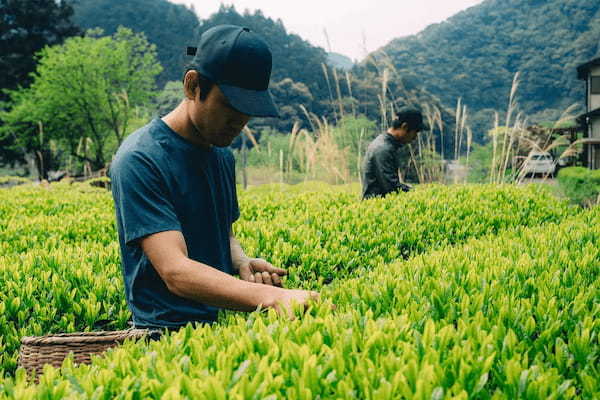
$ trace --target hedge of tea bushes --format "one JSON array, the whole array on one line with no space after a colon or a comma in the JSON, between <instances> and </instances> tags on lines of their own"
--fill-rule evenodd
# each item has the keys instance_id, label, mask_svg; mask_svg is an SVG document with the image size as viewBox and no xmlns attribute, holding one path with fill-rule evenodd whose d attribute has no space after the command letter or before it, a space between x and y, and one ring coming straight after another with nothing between
<instances>
[{"instance_id":1,"label":"hedge of tea bushes","mask_svg":"<svg viewBox=\"0 0 600 400\"><path fill-rule=\"evenodd\" d=\"M108 320L107 329L118 329L126 327L129 315L123 293L118 245L115 240L114 219L111 199L107 192L85 185L53 185L48 189L41 186L26 185L0 190L0 371L13 372L16 366L18 347L22 336L93 329L99 321Z\"/></svg>"},{"instance_id":2,"label":"hedge of tea bushes","mask_svg":"<svg viewBox=\"0 0 600 400\"><path fill-rule=\"evenodd\" d=\"M240 193L242 216L235 229L248 254L262 256L289 269L288 287L319 288L324 282L347 277L360 266L361 271L434 248L521 225L533 226L562 219L577 212L537 187L522 188L478 186L456 187L429 186L408 194L366 202L358 202L357 188L310 183L305 185L260 187ZM101 329L121 329L126 327L129 316L124 296L111 197L106 191L83 185L53 184L49 188L25 186L0 191L0 288L0 371L13 373L16 367L18 346L22 336Z\"/></svg>"},{"instance_id":3,"label":"hedge of tea bushes","mask_svg":"<svg viewBox=\"0 0 600 400\"><path fill-rule=\"evenodd\" d=\"M130 343L87 366L75 367L68 361L60 371L48 367L38 386L29 385L21 369L15 379L5 379L0 388L0 398L39 398L264 399L540 399L592 399L600 397L600 267L600 212L595 211L542 227L509 229L496 237L469 240L465 245L439 250L380 267L352 279L336 281L322 291L323 301L313 306L305 315L291 322L272 313L228 316L221 324L210 327L187 328L151 343Z\"/></svg>"},{"instance_id":4,"label":"hedge of tea bushes","mask_svg":"<svg viewBox=\"0 0 600 400\"><path fill-rule=\"evenodd\" d=\"M114 243L107 246L101 243L83 242L76 246L68 245L50 249L34 249L26 253L5 255L0 256L0 352L0 369L11 373L16 367L18 350L21 336L38 336L50 333L83 331L108 329L115 330L126 328L130 315L126 304L121 274L118 244Z\"/></svg>"},{"instance_id":5,"label":"hedge of tea bushes","mask_svg":"<svg viewBox=\"0 0 600 400\"><path fill-rule=\"evenodd\" d=\"M369 268L436 248L460 243L469 238L496 233L507 228L517 226L533 226L548 222L555 222L575 212L564 203L557 201L546 188L538 186L522 187L508 186L426 186L408 194L358 202L356 193L343 192L329 193L325 189L309 187L303 192L278 192L275 184L270 192L263 188L258 194L250 190L239 203L245 217L235 225L236 235L241 239L248 254L263 256L276 264L293 270L290 283L296 285L306 281L326 283L357 268Z\"/></svg>"}]
</instances>

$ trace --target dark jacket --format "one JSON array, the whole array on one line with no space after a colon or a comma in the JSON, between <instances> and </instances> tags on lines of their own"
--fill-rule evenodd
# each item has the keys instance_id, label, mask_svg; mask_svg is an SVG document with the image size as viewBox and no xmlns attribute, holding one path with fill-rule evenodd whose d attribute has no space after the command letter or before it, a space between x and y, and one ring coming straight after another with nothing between
<instances>
[{"instance_id":1,"label":"dark jacket","mask_svg":"<svg viewBox=\"0 0 600 400\"><path fill-rule=\"evenodd\" d=\"M401 191L408 191L408 186L400 183L398 175L399 160L398 151L402 144L389 133L383 133L376 137L369 145L367 149L363 166L362 180L363 188L362 193L363 199L379 196L384 196L389 193Z\"/></svg>"}]
</instances>

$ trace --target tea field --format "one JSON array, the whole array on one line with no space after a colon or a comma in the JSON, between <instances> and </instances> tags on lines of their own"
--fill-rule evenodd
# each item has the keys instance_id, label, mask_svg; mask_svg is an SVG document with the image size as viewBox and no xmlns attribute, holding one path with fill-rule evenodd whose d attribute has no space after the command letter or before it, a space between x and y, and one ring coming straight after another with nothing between
<instances>
[{"instance_id":1,"label":"tea field","mask_svg":"<svg viewBox=\"0 0 600 400\"><path fill-rule=\"evenodd\" d=\"M112 202L109 192L86 185L60 184L44 187L22 186L0 190L0 398L39 399L180 399L600 399L600 211L577 209L552 196L545 188L536 186L420 186L413 192L365 202L358 201L358 187L310 183L294 186L262 186L239 192L242 217L233 227L247 254L262 257L289 270L285 286L320 290L322 299L292 321L265 310L248 314L225 312L215 326L188 327L150 343L129 343L95 359L91 366L75 366L68 359L60 370L48 367L36 386L16 365L20 337L74 331L126 328L130 316L124 298Z\"/></svg>"}]
</instances>

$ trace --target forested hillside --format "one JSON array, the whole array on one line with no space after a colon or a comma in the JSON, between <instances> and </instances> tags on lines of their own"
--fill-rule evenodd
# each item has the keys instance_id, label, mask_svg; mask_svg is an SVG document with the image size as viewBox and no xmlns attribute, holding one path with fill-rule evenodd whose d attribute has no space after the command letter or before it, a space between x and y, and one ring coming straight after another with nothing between
<instances>
[{"instance_id":1,"label":"forested hillside","mask_svg":"<svg viewBox=\"0 0 600 400\"><path fill-rule=\"evenodd\" d=\"M532 122L553 119L572 104L578 102L582 108L584 100L583 84L576 79L576 66L594 57L600 49L600 2L596 0L487 0L479 5L464 11L442 23L430 26L417 35L396 39L380 50L390 56L403 79L410 85L420 85L441 99L443 103L451 108L455 105L458 98L462 98L472 111L505 111L514 75L520 71L521 75L518 96L521 111L529 115Z\"/></svg>"},{"instance_id":2,"label":"forested hillside","mask_svg":"<svg viewBox=\"0 0 600 400\"><path fill-rule=\"evenodd\" d=\"M576 80L575 67L596 55L600 41L600 3L595 0L488 0L439 24L432 25L417 35L395 39L374 55L385 53L390 56L406 88L428 92L451 111L459 98L467 105L476 139L482 140L485 132L491 126L493 111L505 111L515 72L521 72L518 99L520 109L534 122L554 120L573 103L583 104L582 84ZM274 92L281 106L288 106L288 100L300 97L308 104L302 104L320 115L332 113L331 96L336 97L334 83L330 81L331 95L321 66L328 61L326 52L295 35L288 33L282 21L266 17L260 11L239 13L233 6L225 6L206 20L198 20L193 10L161 0L133 0L126 2L114 0L81 0L76 6L76 23L85 28L99 26L111 34L119 24L144 32L151 43L157 44L159 61L166 68L159 78L159 84L178 79L186 61L181 48L190 43L190 38L217 24L225 23L246 25L265 37L273 51L274 65L272 80L277 87ZM353 72L360 109L372 118L379 113L376 84L358 65ZM345 84L341 84L341 96L349 96ZM298 118L297 110L286 115Z\"/></svg>"}]
</instances>

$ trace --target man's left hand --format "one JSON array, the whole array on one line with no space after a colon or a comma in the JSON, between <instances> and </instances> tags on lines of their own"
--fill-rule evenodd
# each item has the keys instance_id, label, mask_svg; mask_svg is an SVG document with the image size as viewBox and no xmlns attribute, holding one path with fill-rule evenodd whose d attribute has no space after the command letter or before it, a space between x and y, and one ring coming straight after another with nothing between
<instances>
[{"instance_id":1,"label":"man's left hand","mask_svg":"<svg viewBox=\"0 0 600 400\"><path fill-rule=\"evenodd\" d=\"M246 260L239 265L239 274L241 279L250 282L282 287L281 277L287 274L287 271L283 269L275 267L264 259L256 258L251 258Z\"/></svg>"}]
</instances>

